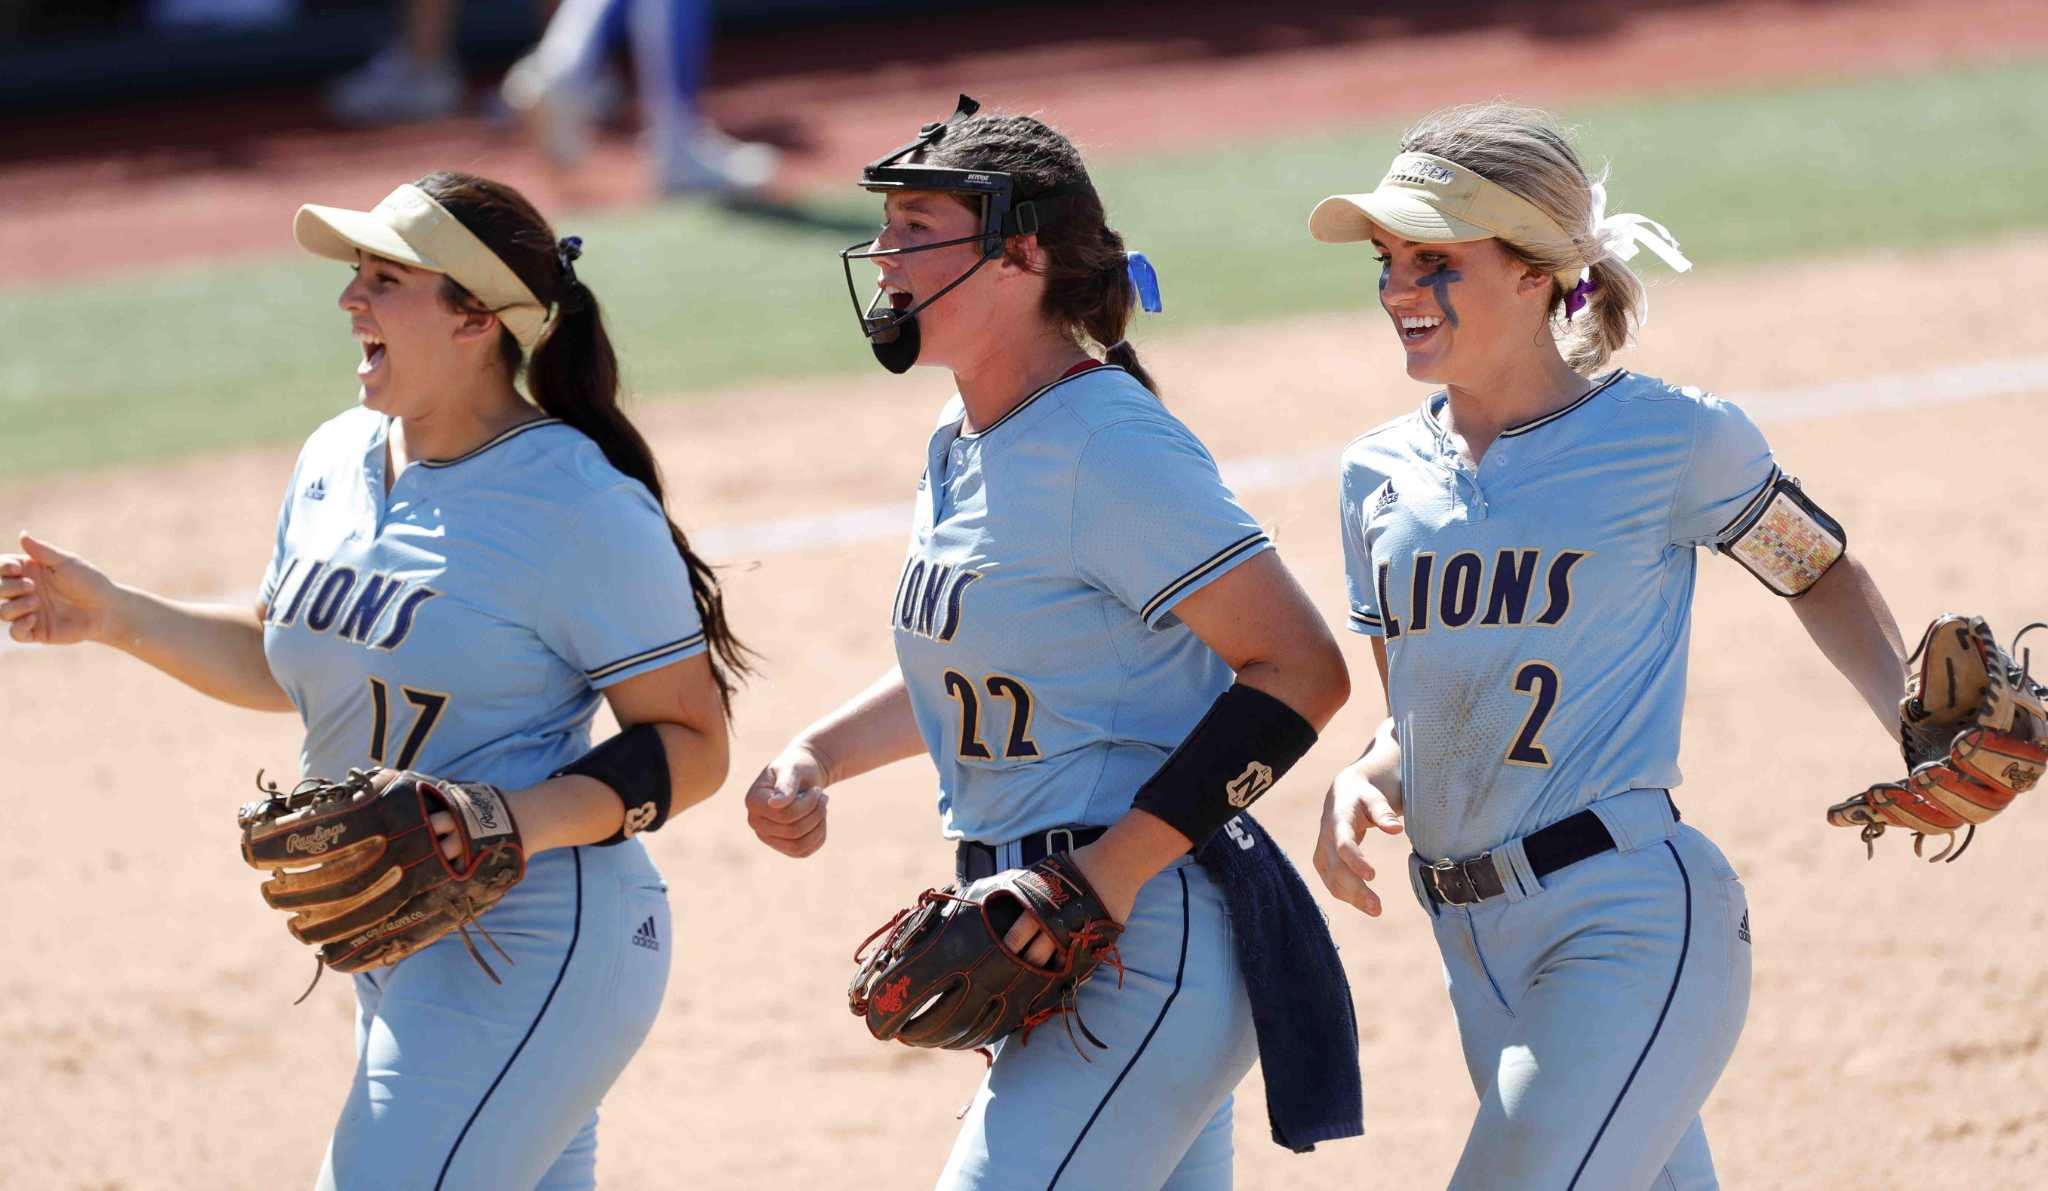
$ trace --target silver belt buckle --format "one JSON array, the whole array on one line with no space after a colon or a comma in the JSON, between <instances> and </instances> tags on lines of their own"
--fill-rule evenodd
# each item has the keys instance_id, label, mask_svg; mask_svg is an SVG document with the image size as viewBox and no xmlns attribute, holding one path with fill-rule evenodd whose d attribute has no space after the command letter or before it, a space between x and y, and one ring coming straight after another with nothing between
<instances>
[{"instance_id":1,"label":"silver belt buckle","mask_svg":"<svg viewBox=\"0 0 2048 1191\"><path fill-rule=\"evenodd\" d=\"M1461 863L1447 859L1427 865L1428 881L1440 901L1453 906L1464 906L1476 901L1470 880Z\"/></svg>"},{"instance_id":2,"label":"silver belt buckle","mask_svg":"<svg viewBox=\"0 0 2048 1191\"><path fill-rule=\"evenodd\" d=\"M1049 856L1063 852L1073 852L1075 835L1070 827L1056 827L1045 832L1044 836L1046 855ZM1065 846L1056 846L1054 840L1056 836L1065 836Z\"/></svg>"},{"instance_id":3,"label":"silver belt buckle","mask_svg":"<svg viewBox=\"0 0 2048 1191\"><path fill-rule=\"evenodd\" d=\"M1453 906L1472 905L1504 892L1489 851L1461 861L1446 860L1427 866L1432 875L1431 883L1441 900Z\"/></svg>"}]
</instances>

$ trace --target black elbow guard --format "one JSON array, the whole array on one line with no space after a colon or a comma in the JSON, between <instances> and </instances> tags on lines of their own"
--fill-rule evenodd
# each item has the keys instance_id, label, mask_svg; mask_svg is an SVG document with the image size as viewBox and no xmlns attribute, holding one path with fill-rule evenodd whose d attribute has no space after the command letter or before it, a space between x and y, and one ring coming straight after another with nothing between
<instances>
[{"instance_id":1,"label":"black elbow guard","mask_svg":"<svg viewBox=\"0 0 2048 1191\"><path fill-rule=\"evenodd\" d=\"M1156 816L1187 836L1197 850L1232 817L1256 801L1316 743L1317 731L1285 702L1254 688L1235 683L1222 694L1165 763L1138 791L1132 806Z\"/></svg>"},{"instance_id":2,"label":"black elbow guard","mask_svg":"<svg viewBox=\"0 0 2048 1191\"><path fill-rule=\"evenodd\" d=\"M577 760L555 772L554 776L573 774L591 777L607 785L620 799L625 809L621 830L596 846L613 846L634 835L658 830L668 818L672 800L672 784L664 743L655 724L647 723L627 728L597 746Z\"/></svg>"}]
</instances>

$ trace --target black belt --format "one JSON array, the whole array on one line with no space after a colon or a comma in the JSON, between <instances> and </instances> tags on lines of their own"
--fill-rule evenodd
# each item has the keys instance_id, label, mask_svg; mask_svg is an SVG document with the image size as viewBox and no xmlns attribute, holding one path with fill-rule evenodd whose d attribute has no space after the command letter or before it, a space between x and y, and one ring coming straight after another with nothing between
<instances>
[{"instance_id":1,"label":"black belt","mask_svg":"<svg viewBox=\"0 0 2048 1191\"><path fill-rule=\"evenodd\" d=\"M1015 866L1001 866L998 862L998 847L973 841L961 841L956 848L956 878L963 884L992 876L1008 867L1029 867L1051 855L1071 851L1099 839L1108 828L1102 827L1056 827L1043 832L1028 835L1017 841L1021 854Z\"/></svg>"},{"instance_id":2,"label":"black belt","mask_svg":"<svg viewBox=\"0 0 2048 1191\"><path fill-rule=\"evenodd\" d=\"M1588 808L1526 836L1522 844L1532 872L1539 880L1565 867L1615 848L1610 831L1593 811ZM1462 861L1446 860L1423 866L1420 871L1424 887L1436 903L1454 906L1470 905L1503 894L1504 888L1490 851Z\"/></svg>"}]
</instances>

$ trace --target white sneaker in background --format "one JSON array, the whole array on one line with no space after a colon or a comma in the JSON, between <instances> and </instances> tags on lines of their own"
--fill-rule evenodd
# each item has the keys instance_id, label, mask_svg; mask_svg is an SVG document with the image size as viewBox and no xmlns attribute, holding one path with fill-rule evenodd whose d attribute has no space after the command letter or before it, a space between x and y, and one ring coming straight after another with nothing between
<instances>
[{"instance_id":1,"label":"white sneaker in background","mask_svg":"<svg viewBox=\"0 0 2048 1191\"><path fill-rule=\"evenodd\" d=\"M589 152L600 99L594 87L574 78L549 78L539 63L539 55L533 52L513 63L500 86L499 95L508 110L518 117L532 140L557 169L568 170L578 165Z\"/></svg>"},{"instance_id":2,"label":"white sneaker in background","mask_svg":"<svg viewBox=\"0 0 2048 1191\"><path fill-rule=\"evenodd\" d=\"M780 164L780 152L770 145L738 141L707 121L698 120L687 134L670 143L649 146L655 157L656 183L665 194L704 193L722 195L748 194L765 188L773 178Z\"/></svg>"},{"instance_id":3,"label":"white sneaker in background","mask_svg":"<svg viewBox=\"0 0 2048 1191\"><path fill-rule=\"evenodd\" d=\"M600 129L621 121L631 99L626 83L617 70L608 65L595 72L588 81L586 92L589 103L592 129ZM505 87L502 82L498 88L486 94L479 102L479 112L495 126L508 127L520 121L524 115L505 98Z\"/></svg>"},{"instance_id":4,"label":"white sneaker in background","mask_svg":"<svg viewBox=\"0 0 2048 1191\"><path fill-rule=\"evenodd\" d=\"M463 82L452 61L420 63L402 46L392 46L329 85L326 92L327 113L342 124L365 126L431 119L453 114L460 108L463 97Z\"/></svg>"}]
</instances>

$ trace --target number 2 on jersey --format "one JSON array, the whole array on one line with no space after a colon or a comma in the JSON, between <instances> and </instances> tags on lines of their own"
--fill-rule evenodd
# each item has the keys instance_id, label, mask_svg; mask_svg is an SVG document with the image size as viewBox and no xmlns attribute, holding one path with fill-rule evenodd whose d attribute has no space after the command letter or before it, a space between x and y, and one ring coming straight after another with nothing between
<instances>
[{"instance_id":1,"label":"number 2 on jersey","mask_svg":"<svg viewBox=\"0 0 2048 1191\"><path fill-rule=\"evenodd\" d=\"M1531 661L1521 666L1515 673L1512 685L1515 691L1532 696L1532 703L1520 729L1505 758L1508 764L1548 768L1551 762L1548 750L1538 742L1538 736L1555 706L1561 679L1556 669L1547 662Z\"/></svg>"},{"instance_id":2,"label":"number 2 on jersey","mask_svg":"<svg viewBox=\"0 0 2048 1191\"><path fill-rule=\"evenodd\" d=\"M1007 743L1003 755L1005 760L1036 760L1041 754L1029 734L1033 704L1029 689L1019 680L1004 674L990 674L983 684L989 695L1006 699L1012 704ZM980 737L980 697L973 681L961 673L949 669L942 673L946 691L961 704L961 731L958 754L964 759L989 760L994 756Z\"/></svg>"},{"instance_id":3,"label":"number 2 on jersey","mask_svg":"<svg viewBox=\"0 0 2048 1191\"><path fill-rule=\"evenodd\" d=\"M407 701L414 705L418 711L403 743L397 758L389 767L399 769L409 769L436 726L449 698L448 694L421 690L402 685L398 688ZM373 707L373 718L369 757L377 766L386 766L386 743L390 719L390 699L387 684L372 675L368 680Z\"/></svg>"}]
</instances>

